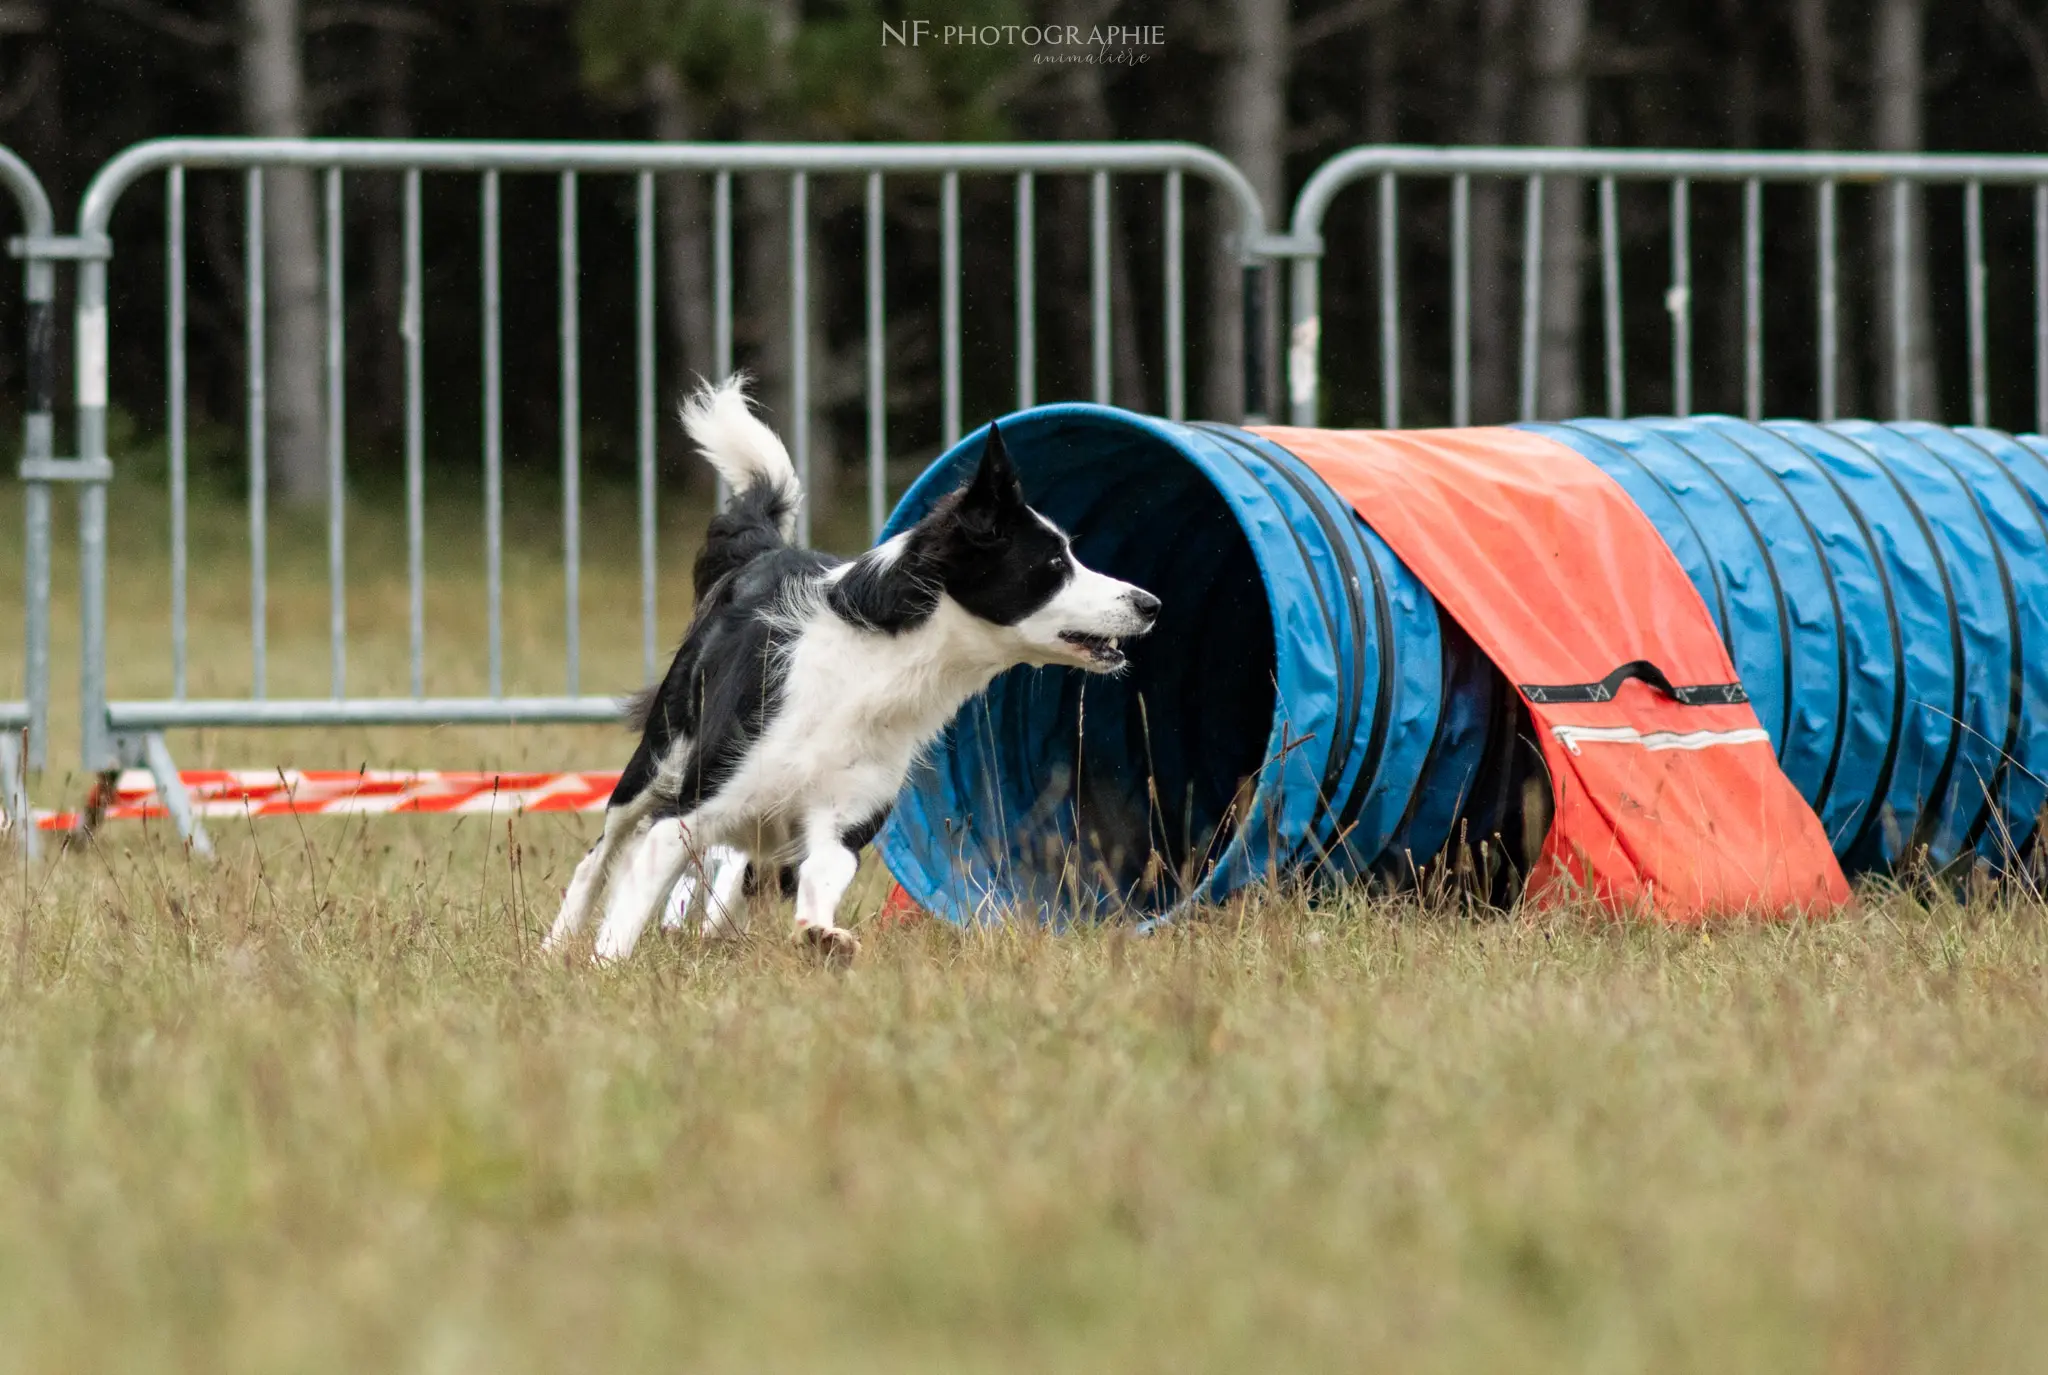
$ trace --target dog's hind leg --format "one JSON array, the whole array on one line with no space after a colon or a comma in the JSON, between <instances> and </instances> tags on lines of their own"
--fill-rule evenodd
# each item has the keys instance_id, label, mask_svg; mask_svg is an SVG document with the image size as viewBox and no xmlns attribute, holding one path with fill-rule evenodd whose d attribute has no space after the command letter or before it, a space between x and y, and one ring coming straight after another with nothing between
<instances>
[{"instance_id":1,"label":"dog's hind leg","mask_svg":"<svg viewBox=\"0 0 2048 1375\"><path fill-rule=\"evenodd\" d=\"M583 926L591 909L602 896L620 852L638 831L656 801L651 793L643 792L624 804L606 809L603 833L578 864L572 876L559 913L541 947L544 954L551 952Z\"/></svg>"},{"instance_id":2,"label":"dog's hind leg","mask_svg":"<svg viewBox=\"0 0 2048 1375\"><path fill-rule=\"evenodd\" d=\"M603 905L605 927L623 919L620 914L652 904L658 909L670 890L662 886L678 852L684 848L680 819L672 815L655 819L631 842L608 888ZM699 867L693 863L686 866L682 880L672 885L688 902Z\"/></svg>"},{"instance_id":3,"label":"dog's hind leg","mask_svg":"<svg viewBox=\"0 0 2048 1375\"><path fill-rule=\"evenodd\" d=\"M688 818L666 818L651 829L642 847L644 863L636 861L635 882L621 888L606 908L605 918L595 943L594 961L603 964L628 958L648 923L659 913L669 892L677 885L687 871L701 863Z\"/></svg>"}]
</instances>

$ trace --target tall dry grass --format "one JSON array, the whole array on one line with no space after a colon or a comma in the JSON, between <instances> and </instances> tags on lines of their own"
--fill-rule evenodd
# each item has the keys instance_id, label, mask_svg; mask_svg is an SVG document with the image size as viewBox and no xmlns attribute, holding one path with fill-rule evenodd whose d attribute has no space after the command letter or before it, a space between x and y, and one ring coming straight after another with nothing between
<instances>
[{"instance_id":1,"label":"tall dry grass","mask_svg":"<svg viewBox=\"0 0 2048 1375\"><path fill-rule=\"evenodd\" d=\"M540 960L533 945L591 824L583 817L219 823L217 863L194 863L162 830L123 825L37 867L8 853L0 889L0 1365L24 1370L1061 1369L1963 1370L2031 1368L2048 1342L2048 919L2023 893L1963 903L1870 889L1861 912L1826 924L1691 933L1577 920L1472 919L1442 906L1267 894L1146 940L1122 932L868 930L862 961L839 975L764 937L732 946L656 938L619 971ZM603 732L219 733L178 742L189 762L602 765L623 746ZM592 605L627 609L587 631L594 684L635 672L630 562L593 540ZM301 656L324 642L318 547L281 552L277 605ZM404 596L367 563L351 604L368 617L351 671L397 689L388 613ZM239 570L228 546L195 580L195 624L223 646L239 631ZM116 633L161 637L161 583L132 556L117 567ZM451 531L437 589L459 648L467 546ZM550 585L542 531L513 581L537 605ZM537 613L514 633L544 658L552 623ZM870 872L854 906L872 912L881 880Z\"/></svg>"}]
</instances>

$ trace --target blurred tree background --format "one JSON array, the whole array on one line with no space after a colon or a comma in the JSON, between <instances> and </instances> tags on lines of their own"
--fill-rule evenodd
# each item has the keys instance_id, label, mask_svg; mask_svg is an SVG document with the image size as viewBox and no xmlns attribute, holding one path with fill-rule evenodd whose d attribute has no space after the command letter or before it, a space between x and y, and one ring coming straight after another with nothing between
<instances>
[{"instance_id":1,"label":"blurred tree background","mask_svg":"<svg viewBox=\"0 0 2048 1375\"><path fill-rule=\"evenodd\" d=\"M1248 174L1278 225L1299 183L1330 153L1364 142L2032 151L2048 145L2048 11L2036 0L1167 0L966 0L932 12L885 0L0 0L0 138L37 169L67 219L94 170L128 144L157 135L254 133L433 138L740 140L1188 139L1216 147ZM396 470L403 384L396 320L401 280L397 178L359 175L347 183L351 474L359 483ZM284 498L319 491L319 225L313 182L275 173L266 209L271 251L273 448ZM859 178L811 178L814 395L819 481L860 458L864 366ZM480 358L475 180L432 178L426 200L430 415L437 468L473 466ZM595 478L631 472L632 187L628 179L587 178L583 202L586 455ZM542 471L555 451L554 183L547 177L506 179L507 454ZM892 449L911 462L936 445L937 188L934 179L892 179L888 229ZM191 176L192 405L229 450L241 415L243 206L237 177ZM145 431L162 423L162 188L152 180L124 199L114 283L115 400ZM997 177L964 182L968 423L1011 404L1010 187ZM742 181L737 205L738 351L778 413L788 407L787 184L766 176ZM1373 226L1359 190L1329 220L1324 332L1332 420L1361 422L1378 415ZM1086 184L1077 178L1040 179L1040 400L1087 392ZM1118 182L1114 246L1116 399L1139 409L1160 407L1158 186L1136 177ZM708 179L671 176L660 183L662 379L670 387L712 367ZM1474 194L1475 418L1509 416L1518 325L1519 188L1482 183ZM1420 183L1404 194L1403 329L1411 338L1409 424L1445 418L1446 198ZM1770 409L1812 410L1810 194L1768 191ZM1740 405L1736 190L1702 185L1694 190L1700 408ZM1927 247L1911 285L1926 344L1908 363L1923 412L1957 419L1960 199L1937 191L1915 208ZM1669 406L1665 196L1650 187L1624 197L1632 411ZM1042 64L1026 46L885 45L883 25L921 17L933 23L1160 24L1165 40L1134 65ZM1199 198L1191 214L1191 406L1226 417L1241 405L1234 271ZM1844 410L1877 410L1891 383L1875 323L1889 318L1882 216L1844 192ZM1992 294L1997 413L2012 422L2031 393L2031 204L2009 192L1985 201L1996 276ZM1597 283L1582 251L1557 253L1546 269L1542 405L1548 415L1597 406ZM1551 243L1579 244L1594 225L1588 196L1554 193L1547 205ZM0 354L0 395L17 391L19 356Z\"/></svg>"}]
</instances>

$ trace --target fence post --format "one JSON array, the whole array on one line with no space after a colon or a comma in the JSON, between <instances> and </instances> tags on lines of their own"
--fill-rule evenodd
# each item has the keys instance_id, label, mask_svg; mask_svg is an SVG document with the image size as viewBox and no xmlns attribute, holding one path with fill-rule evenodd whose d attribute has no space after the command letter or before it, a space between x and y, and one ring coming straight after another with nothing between
<instances>
[{"instance_id":1,"label":"fence post","mask_svg":"<svg viewBox=\"0 0 2048 1375\"><path fill-rule=\"evenodd\" d=\"M118 768L107 729L106 636L106 485L113 473L106 440L108 373L106 285L111 242L101 241L94 256L80 259L75 320L77 433L79 474L78 513L81 662L80 691L82 770L89 774L106 774Z\"/></svg>"},{"instance_id":2,"label":"fence post","mask_svg":"<svg viewBox=\"0 0 2048 1375\"><path fill-rule=\"evenodd\" d=\"M24 261L24 354L26 391L19 476L24 485L24 701L19 708L0 703L0 820L17 833L24 853L34 856L38 838L27 786L28 775L40 772L46 762L49 691L51 470L54 450L55 261L61 246L54 236L54 218L48 196L31 170L11 151L0 147L0 180L13 195L22 219L23 235L8 245L10 253Z\"/></svg>"},{"instance_id":3,"label":"fence post","mask_svg":"<svg viewBox=\"0 0 2048 1375\"><path fill-rule=\"evenodd\" d=\"M25 256L25 377L27 392L23 425L22 472L25 482L25 691L28 713L25 767L38 773L46 763L47 748L51 577L51 494L48 479L30 475L54 457L55 312L53 263L30 250Z\"/></svg>"}]
</instances>

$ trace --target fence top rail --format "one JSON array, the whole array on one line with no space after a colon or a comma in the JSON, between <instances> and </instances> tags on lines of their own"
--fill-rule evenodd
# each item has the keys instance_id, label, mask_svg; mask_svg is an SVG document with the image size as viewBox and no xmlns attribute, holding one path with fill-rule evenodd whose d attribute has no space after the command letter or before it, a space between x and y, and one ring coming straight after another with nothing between
<instances>
[{"instance_id":1,"label":"fence top rail","mask_svg":"<svg viewBox=\"0 0 2048 1375\"><path fill-rule=\"evenodd\" d=\"M1583 149L1376 145L1355 147L1324 162L1304 185L1295 203L1290 232L1296 254L1316 251L1322 218L1335 195L1351 183L1376 174L1529 176L1550 175L1650 180L1912 182L2028 184L2048 183L2048 156L2013 155Z\"/></svg>"},{"instance_id":2,"label":"fence top rail","mask_svg":"<svg viewBox=\"0 0 2048 1375\"><path fill-rule=\"evenodd\" d=\"M51 203L39 180L25 162L10 149L0 145L0 180L12 194L22 213L25 235L30 238L47 238L54 233L55 220Z\"/></svg>"},{"instance_id":3,"label":"fence top rail","mask_svg":"<svg viewBox=\"0 0 2048 1375\"><path fill-rule=\"evenodd\" d=\"M213 138L166 138L133 145L102 167L80 202L80 235L101 237L123 192L145 175L172 166L206 169L281 167L381 170L635 173L693 171L859 173L1182 171L1204 177L1229 197L1237 210L1240 251L1255 251L1266 231L1259 197L1243 174L1213 149L1185 142L970 143L966 144L867 143L807 144L759 143L681 143Z\"/></svg>"}]
</instances>

